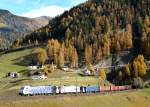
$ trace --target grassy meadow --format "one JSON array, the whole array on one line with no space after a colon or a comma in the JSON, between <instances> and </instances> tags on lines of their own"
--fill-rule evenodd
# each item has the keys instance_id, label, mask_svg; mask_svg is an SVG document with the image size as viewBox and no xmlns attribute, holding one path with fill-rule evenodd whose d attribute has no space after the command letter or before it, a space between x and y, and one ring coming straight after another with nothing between
<instances>
[{"instance_id":1,"label":"grassy meadow","mask_svg":"<svg viewBox=\"0 0 150 107\"><path fill-rule=\"evenodd\" d=\"M29 77L25 76L23 76L19 78L14 79L10 78L6 78L5 75L9 72L18 72L22 74L23 75L28 72L29 72L27 69L27 64L28 66L31 60L30 58L32 57L31 55L33 51L35 48L32 49L27 49L22 51L14 52L6 54L0 56L0 91L14 90L18 90L21 86L28 85L36 86L41 85L73 85L71 84L78 85L86 85L90 84L93 85L97 85L99 81L98 80L97 78L93 77L83 77L79 74L75 72L58 72L61 70L56 70L56 72L49 74L48 79L44 80L33 80Z\"/></svg>"},{"instance_id":2,"label":"grassy meadow","mask_svg":"<svg viewBox=\"0 0 150 107\"><path fill-rule=\"evenodd\" d=\"M24 59L20 59L23 58L25 56L30 55L32 53L32 49L27 49L27 50L16 52L14 52L6 54L0 56L0 78L4 77L6 74L6 73L11 72L19 72L25 70L26 70L27 67L25 66L23 66L17 63L19 62Z\"/></svg>"},{"instance_id":3,"label":"grassy meadow","mask_svg":"<svg viewBox=\"0 0 150 107\"><path fill-rule=\"evenodd\" d=\"M12 99L7 100L0 100L0 107L149 107L150 103L150 96L146 95L145 92L141 91L137 91L139 92L123 93L111 95L99 96L101 95L87 96L64 96L58 97L60 96L52 97L45 97L41 96L35 97L28 97L17 99L10 100Z\"/></svg>"}]
</instances>

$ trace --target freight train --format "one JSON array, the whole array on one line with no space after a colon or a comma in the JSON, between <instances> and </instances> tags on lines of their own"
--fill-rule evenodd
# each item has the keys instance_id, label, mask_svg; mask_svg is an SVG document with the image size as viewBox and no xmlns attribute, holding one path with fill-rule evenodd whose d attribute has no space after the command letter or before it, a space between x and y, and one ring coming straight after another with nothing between
<instances>
[{"instance_id":1,"label":"freight train","mask_svg":"<svg viewBox=\"0 0 150 107\"><path fill-rule=\"evenodd\" d=\"M32 87L34 86L24 86L20 88L19 95L29 96L36 95L49 95L64 94L82 93L98 93L105 92L118 91L122 91L131 89L132 87L131 85L121 86L75 86L71 85L73 86L60 86L62 87L56 86L38 86Z\"/></svg>"}]
</instances>

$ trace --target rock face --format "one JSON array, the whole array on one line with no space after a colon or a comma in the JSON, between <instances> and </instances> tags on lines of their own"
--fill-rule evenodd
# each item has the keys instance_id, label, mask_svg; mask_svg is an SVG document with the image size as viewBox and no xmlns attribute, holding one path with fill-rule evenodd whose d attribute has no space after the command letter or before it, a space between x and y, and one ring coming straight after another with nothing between
<instances>
[{"instance_id":1,"label":"rock face","mask_svg":"<svg viewBox=\"0 0 150 107\"><path fill-rule=\"evenodd\" d=\"M22 17L14 15L7 10L0 10L0 49L9 47L14 40L14 39L19 38L23 38L24 36L25 35L31 32L44 26L48 23L51 18L46 16L44 16L36 18L32 18L32 19L30 18Z\"/></svg>"}]
</instances>

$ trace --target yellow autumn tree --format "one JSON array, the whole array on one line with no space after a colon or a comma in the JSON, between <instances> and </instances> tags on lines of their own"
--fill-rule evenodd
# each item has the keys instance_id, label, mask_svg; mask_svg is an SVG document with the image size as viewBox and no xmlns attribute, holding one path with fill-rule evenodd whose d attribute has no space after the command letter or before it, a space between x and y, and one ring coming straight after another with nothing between
<instances>
[{"instance_id":1,"label":"yellow autumn tree","mask_svg":"<svg viewBox=\"0 0 150 107\"><path fill-rule=\"evenodd\" d=\"M99 75L101 79L106 80L107 77L105 69L101 68L100 70L99 68Z\"/></svg>"},{"instance_id":2,"label":"yellow autumn tree","mask_svg":"<svg viewBox=\"0 0 150 107\"><path fill-rule=\"evenodd\" d=\"M54 59L53 58L52 59L53 55L52 49L53 45L52 46L53 42L53 38L52 40L48 40L47 47L47 53L50 60Z\"/></svg>"},{"instance_id":3,"label":"yellow autumn tree","mask_svg":"<svg viewBox=\"0 0 150 107\"><path fill-rule=\"evenodd\" d=\"M147 72L146 73L147 67L147 66L144 61L144 56L143 55L139 55L134 59L133 64L134 70L134 74L135 78L140 77L138 76L142 77L145 76Z\"/></svg>"},{"instance_id":4,"label":"yellow autumn tree","mask_svg":"<svg viewBox=\"0 0 150 107\"><path fill-rule=\"evenodd\" d=\"M134 74L135 78L138 78L138 63L136 59L133 61Z\"/></svg>"},{"instance_id":5,"label":"yellow autumn tree","mask_svg":"<svg viewBox=\"0 0 150 107\"><path fill-rule=\"evenodd\" d=\"M132 28L131 24L127 24L126 27L126 32L125 33L126 37L124 39L126 40L124 41L127 49L131 49L133 47L132 38Z\"/></svg>"},{"instance_id":6,"label":"yellow autumn tree","mask_svg":"<svg viewBox=\"0 0 150 107\"><path fill-rule=\"evenodd\" d=\"M150 55L150 39L149 35L150 31L149 27L150 25L150 19L147 15L143 21L142 23L141 21L142 25L141 32L141 36L140 40L141 50L142 50L144 54L149 55Z\"/></svg>"},{"instance_id":7,"label":"yellow autumn tree","mask_svg":"<svg viewBox=\"0 0 150 107\"><path fill-rule=\"evenodd\" d=\"M54 62L56 64L58 64L58 57L60 46L59 42L57 41L59 40L55 40L54 43L53 50Z\"/></svg>"},{"instance_id":8,"label":"yellow autumn tree","mask_svg":"<svg viewBox=\"0 0 150 107\"><path fill-rule=\"evenodd\" d=\"M117 41L116 44L116 50L118 53L121 49L121 47L119 41Z\"/></svg>"},{"instance_id":9,"label":"yellow autumn tree","mask_svg":"<svg viewBox=\"0 0 150 107\"><path fill-rule=\"evenodd\" d=\"M146 65L144 61L144 56L142 55L138 55L139 69L139 74L142 78L145 74L146 75L147 66Z\"/></svg>"},{"instance_id":10,"label":"yellow autumn tree","mask_svg":"<svg viewBox=\"0 0 150 107\"><path fill-rule=\"evenodd\" d=\"M129 78L131 75L130 68L129 64L126 64L125 69L126 74Z\"/></svg>"},{"instance_id":11,"label":"yellow autumn tree","mask_svg":"<svg viewBox=\"0 0 150 107\"><path fill-rule=\"evenodd\" d=\"M96 54L96 63L99 63L102 58L102 50L100 49L99 48Z\"/></svg>"},{"instance_id":12,"label":"yellow autumn tree","mask_svg":"<svg viewBox=\"0 0 150 107\"><path fill-rule=\"evenodd\" d=\"M121 81L122 79L122 71L119 71L118 74L118 80Z\"/></svg>"},{"instance_id":13,"label":"yellow autumn tree","mask_svg":"<svg viewBox=\"0 0 150 107\"><path fill-rule=\"evenodd\" d=\"M78 67L78 55L76 50L77 49L73 47L72 49L71 60L71 66L74 67Z\"/></svg>"},{"instance_id":14,"label":"yellow autumn tree","mask_svg":"<svg viewBox=\"0 0 150 107\"><path fill-rule=\"evenodd\" d=\"M47 65L44 67L44 72L47 76L49 73L49 69Z\"/></svg>"},{"instance_id":15,"label":"yellow autumn tree","mask_svg":"<svg viewBox=\"0 0 150 107\"><path fill-rule=\"evenodd\" d=\"M110 54L110 47L111 45L110 40L108 35L104 35L103 42L103 46L102 51L104 56L109 56Z\"/></svg>"},{"instance_id":16,"label":"yellow autumn tree","mask_svg":"<svg viewBox=\"0 0 150 107\"><path fill-rule=\"evenodd\" d=\"M57 41L59 40L50 39L52 40L48 40L47 47L47 53L50 60L51 61L52 61L56 64L60 63L58 62L59 58L60 46L61 46L59 42Z\"/></svg>"},{"instance_id":17,"label":"yellow autumn tree","mask_svg":"<svg viewBox=\"0 0 150 107\"><path fill-rule=\"evenodd\" d=\"M92 64L92 47L90 45L86 45L85 50L85 57L86 65L90 64L91 62Z\"/></svg>"},{"instance_id":18,"label":"yellow autumn tree","mask_svg":"<svg viewBox=\"0 0 150 107\"><path fill-rule=\"evenodd\" d=\"M20 40L18 37L14 42L12 46L13 50L15 48L20 48L21 45Z\"/></svg>"},{"instance_id":19,"label":"yellow autumn tree","mask_svg":"<svg viewBox=\"0 0 150 107\"><path fill-rule=\"evenodd\" d=\"M50 74L51 73L55 72L55 68L53 63L52 63L49 69Z\"/></svg>"},{"instance_id":20,"label":"yellow autumn tree","mask_svg":"<svg viewBox=\"0 0 150 107\"><path fill-rule=\"evenodd\" d=\"M87 69L88 67L88 71L89 69L91 73L93 76L95 74L95 70L93 65L90 63L89 65L88 63Z\"/></svg>"},{"instance_id":21,"label":"yellow autumn tree","mask_svg":"<svg viewBox=\"0 0 150 107\"><path fill-rule=\"evenodd\" d=\"M64 63L65 60L64 57L64 53L65 49L64 48L64 44L62 44L61 48L59 50L58 60L58 64L60 67L64 66L65 61Z\"/></svg>"},{"instance_id":22,"label":"yellow autumn tree","mask_svg":"<svg viewBox=\"0 0 150 107\"><path fill-rule=\"evenodd\" d=\"M37 48L39 49L35 49L37 50L35 51L37 55L37 57L38 63L44 65L46 60L48 59L47 53L45 49L41 48Z\"/></svg>"}]
</instances>

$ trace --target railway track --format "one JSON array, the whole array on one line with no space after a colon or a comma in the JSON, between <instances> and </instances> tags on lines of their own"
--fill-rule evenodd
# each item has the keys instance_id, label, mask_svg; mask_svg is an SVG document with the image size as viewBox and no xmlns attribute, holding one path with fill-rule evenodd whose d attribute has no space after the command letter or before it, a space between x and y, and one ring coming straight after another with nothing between
<instances>
[{"instance_id":1,"label":"railway track","mask_svg":"<svg viewBox=\"0 0 150 107\"><path fill-rule=\"evenodd\" d=\"M17 100L21 101L32 100L42 99L57 98L72 97L80 97L84 96L82 97L86 96L84 97L88 96L86 97L91 96L110 96L114 95L123 94L136 92L139 90L135 89L129 89L131 90L117 91L106 92L94 93L79 93L69 94L65 94L49 95L43 95L27 96L21 96L19 95L17 90L12 92L11 91L8 93L1 95L0 96L0 101L19 101Z\"/></svg>"},{"instance_id":2,"label":"railway track","mask_svg":"<svg viewBox=\"0 0 150 107\"><path fill-rule=\"evenodd\" d=\"M43 97L45 96L46 98L46 96L49 97L67 97L80 96L95 96L99 95L103 96L110 95L120 94L123 93L121 94L129 92L135 92L139 90L135 89L128 89L130 90L126 90L114 91L100 92L92 93L70 93L64 94L66 93L61 94L57 94L45 95L38 95L24 96L25 97L40 97L38 96Z\"/></svg>"}]
</instances>

